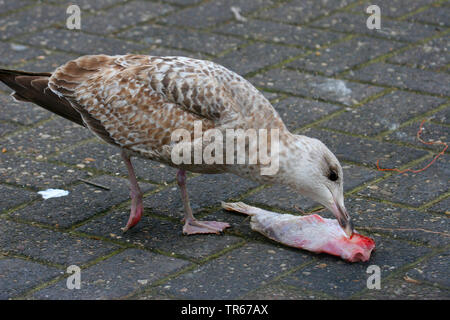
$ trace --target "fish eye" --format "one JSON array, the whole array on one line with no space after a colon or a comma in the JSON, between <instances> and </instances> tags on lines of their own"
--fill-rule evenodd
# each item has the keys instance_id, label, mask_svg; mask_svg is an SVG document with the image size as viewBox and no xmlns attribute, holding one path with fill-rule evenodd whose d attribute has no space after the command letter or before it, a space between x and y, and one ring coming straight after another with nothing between
<instances>
[{"instance_id":1,"label":"fish eye","mask_svg":"<svg viewBox=\"0 0 450 320\"><path fill-rule=\"evenodd\" d=\"M332 181L334 181L338 180L338 175L334 170L330 170L330 173L328 175L328 179Z\"/></svg>"}]
</instances>

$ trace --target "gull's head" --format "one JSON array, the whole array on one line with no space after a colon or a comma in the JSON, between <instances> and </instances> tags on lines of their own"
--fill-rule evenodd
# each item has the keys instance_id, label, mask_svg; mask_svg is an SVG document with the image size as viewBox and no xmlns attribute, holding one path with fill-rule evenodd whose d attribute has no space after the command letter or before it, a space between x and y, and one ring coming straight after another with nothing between
<instances>
[{"instance_id":1,"label":"gull's head","mask_svg":"<svg viewBox=\"0 0 450 320\"><path fill-rule=\"evenodd\" d=\"M283 147L284 152L280 158L280 163L283 162L284 180L283 182L286 183L303 195L323 205L332 212L347 235L351 236L353 232L353 224L346 210L344 203L343 178L343 170L337 158L320 140L299 135L292 135L289 145Z\"/></svg>"}]
</instances>

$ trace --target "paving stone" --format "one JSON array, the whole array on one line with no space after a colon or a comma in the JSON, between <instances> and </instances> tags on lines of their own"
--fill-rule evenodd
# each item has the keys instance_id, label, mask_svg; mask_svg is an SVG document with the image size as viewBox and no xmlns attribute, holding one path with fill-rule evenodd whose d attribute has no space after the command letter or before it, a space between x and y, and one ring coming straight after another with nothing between
<instances>
[{"instance_id":1,"label":"paving stone","mask_svg":"<svg viewBox=\"0 0 450 320\"><path fill-rule=\"evenodd\" d=\"M184 6L193 5L203 1L204 0L165 0L163 1L172 4L180 5Z\"/></svg>"},{"instance_id":2,"label":"paving stone","mask_svg":"<svg viewBox=\"0 0 450 320\"><path fill-rule=\"evenodd\" d=\"M397 18L402 16L413 12L422 7L432 3L435 0L418 0L414 1L404 0L378 0L375 5L380 6L381 16L392 17ZM352 7L351 11L366 13L366 8L374 3L370 1L364 1L362 4ZM382 20L382 26L383 24L383 18Z\"/></svg>"},{"instance_id":3,"label":"paving stone","mask_svg":"<svg viewBox=\"0 0 450 320\"><path fill-rule=\"evenodd\" d=\"M382 19L382 24L380 29L368 29L366 25L367 15L363 14L337 13L313 22L311 25L323 28L329 28L335 31L341 31L353 34L363 34L375 36L388 39L409 42L415 42L428 37L435 35L438 31L432 26L402 21L398 21Z\"/></svg>"},{"instance_id":4,"label":"paving stone","mask_svg":"<svg viewBox=\"0 0 450 320\"><path fill-rule=\"evenodd\" d=\"M406 275L413 279L421 281L425 281L447 287L450 290L450 271L448 267L448 263L450 258L450 251L446 251L435 256L419 264L412 269L407 272L406 271ZM450 298L450 291L448 293L448 298Z\"/></svg>"},{"instance_id":5,"label":"paving stone","mask_svg":"<svg viewBox=\"0 0 450 320\"><path fill-rule=\"evenodd\" d=\"M0 203L0 212L1 212L7 209L10 209L19 205L20 204L25 203L38 198L38 195L27 190L10 186L0 184L0 198L2 199Z\"/></svg>"},{"instance_id":6,"label":"paving stone","mask_svg":"<svg viewBox=\"0 0 450 320\"><path fill-rule=\"evenodd\" d=\"M90 235L94 235L109 238L126 243L142 246L148 249L162 251L171 254L181 255L187 258L192 259L200 260L225 249L243 240L229 235L197 235L187 236L182 234L182 224L154 218L144 215L136 226L124 233L123 234L120 228L126 225L129 214L129 210L123 210L115 211L103 217L93 220L77 229L77 230Z\"/></svg>"},{"instance_id":7,"label":"paving stone","mask_svg":"<svg viewBox=\"0 0 450 320\"><path fill-rule=\"evenodd\" d=\"M442 7L439 3L435 3L429 8L416 14L409 17L408 20L435 24L440 26L444 26L448 27L450 24L448 18L450 14L450 8L442 3Z\"/></svg>"},{"instance_id":8,"label":"paving stone","mask_svg":"<svg viewBox=\"0 0 450 320\"><path fill-rule=\"evenodd\" d=\"M287 249L271 245L255 243L249 243L241 247L236 249L189 272L185 273L174 279L167 282L160 287L167 293L179 296L185 299L236 299L266 283L282 272L285 272L294 267L311 260L310 255L301 253L296 250Z\"/></svg>"},{"instance_id":9,"label":"paving stone","mask_svg":"<svg viewBox=\"0 0 450 320\"><path fill-rule=\"evenodd\" d=\"M17 185L40 190L44 189L61 187L71 183L80 178L84 178L88 176L87 172L73 169L62 166L15 156L14 156L7 152L0 155L0 182Z\"/></svg>"},{"instance_id":10,"label":"paving stone","mask_svg":"<svg viewBox=\"0 0 450 320\"><path fill-rule=\"evenodd\" d=\"M450 55L449 51L450 41L450 36L444 36L431 40L426 43L410 49L401 53L394 55L386 60L389 62L406 65L412 67L423 69L429 69L433 71L444 71L450 62Z\"/></svg>"},{"instance_id":11,"label":"paving stone","mask_svg":"<svg viewBox=\"0 0 450 320\"><path fill-rule=\"evenodd\" d=\"M158 25L143 25L130 29L118 34L118 36L127 39L133 39L137 41L141 41L151 45L157 45L161 44L167 46L180 49L187 49L195 52L200 51L211 55L215 55L223 51L232 49L237 47L237 45L244 43L244 40L232 37L203 32L199 32L183 29L176 29L172 27L156 26Z\"/></svg>"},{"instance_id":12,"label":"paving stone","mask_svg":"<svg viewBox=\"0 0 450 320\"><path fill-rule=\"evenodd\" d=\"M34 287L43 282L48 281L57 276L63 272L58 269L37 263L16 258L8 258L4 259L0 259L0 289L0 300L6 300L22 294Z\"/></svg>"},{"instance_id":13,"label":"paving stone","mask_svg":"<svg viewBox=\"0 0 450 320\"><path fill-rule=\"evenodd\" d=\"M327 75L332 75L349 69L359 64L366 62L391 51L400 48L403 44L386 40L371 38L363 36L359 36L348 41L342 42L335 45L315 52L305 57L295 60L287 65L287 66L315 72L315 71L319 71Z\"/></svg>"},{"instance_id":14,"label":"paving stone","mask_svg":"<svg viewBox=\"0 0 450 320\"><path fill-rule=\"evenodd\" d=\"M372 197L384 199L417 207L426 203L449 191L448 179L446 177L450 175L449 157L445 154L424 171L417 173L413 173L395 174L375 185L379 188L370 189L366 189L360 192L360 194ZM419 169L424 167L430 162L430 158L417 165L411 169ZM386 162L385 167L390 167Z\"/></svg>"},{"instance_id":15,"label":"paving stone","mask_svg":"<svg viewBox=\"0 0 450 320\"><path fill-rule=\"evenodd\" d=\"M297 288L284 285L279 281L276 282L255 290L241 298L247 300L307 300L330 299L322 294L316 294L316 293L304 290L300 290Z\"/></svg>"},{"instance_id":16,"label":"paving stone","mask_svg":"<svg viewBox=\"0 0 450 320\"><path fill-rule=\"evenodd\" d=\"M288 93L310 97L350 105L356 104L365 99L381 91L381 88L348 81L322 77L296 71L284 69L274 69L255 76L249 79L256 87L263 87L272 90L277 90Z\"/></svg>"},{"instance_id":17,"label":"paving stone","mask_svg":"<svg viewBox=\"0 0 450 320\"><path fill-rule=\"evenodd\" d=\"M213 30L216 32L238 36L252 39L268 41L311 48L316 48L341 39L346 35L330 31L325 31L304 27L289 25L281 23L255 19L248 19L245 23L237 22L232 22Z\"/></svg>"},{"instance_id":18,"label":"paving stone","mask_svg":"<svg viewBox=\"0 0 450 320\"><path fill-rule=\"evenodd\" d=\"M87 168L92 168L117 175L128 177L128 172L120 154L120 150L116 147L99 141L94 141L79 146L71 150L60 153L53 159L74 165L81 164ZM175 180L177 170L166 165L153 161L134 157L132 161L137 178L159 183L167 184Z\"/></svg>"},{"instance_id":19,"label":"paving stone","mask_svg":"<svg viewBox=\"0 0 450 320\"><path fill-rule=\"evenodd\" d=\"M173 7L169 5L155 2L143 1L137 0L139 1L133 1L93 15L83 17L81 25L81 29L88 32L106 35L117 31L146 21L168 13L172 11Z\"/></svg>"},{"instance_id":20,"label":"paving stone","mask_svg":"<svg viewBox=\"0 0 450 320\"><path fill-rule=\"evenodd\" d=\"M6 134L11 133L15 131L20 129L21 128L17 125L13 123L0 123L0 137ZM0 144L1 146L1 142Z\"/></svg>"},{"instance_id":21,"label":"paving stone","mask_svg":"<svg viewBox=\"0 0 450 320\"><path fill-rule=\"evenodd\" d=\"M348 298L353 295L366 288L368 277L371 275L365 272L370 265L376 265L380 267L381 273L381 285L383 288L383 281L388 275L402 267L415 261L430 252L430 249L423 247L416 247L404 242L397 241L384 238L374 237L377 246L368 262L351 264L330 256L320 255L318 261L299 270L288 276L281 279L281 283L309 290L319 291L334 296L341 298Z\"/></svg>"},{"instance_id":22,"label":"paving stone","mask_svg":"<svg viewBox=\"0 0 450 320\"><path fill-rule=\"evenodd\" d=\"M45 53L43 50L29 47L25 45L13 43L0 42L0 64L8 67L12 65L25 62L25 61L36 57Z\"/></svg>"},{"instance_id":23,"label":"paving stone","mask_svg":"<svg viewBox=\"0 0 450 320\"><path fill-rule=\"evenodd\" d=\"M14 254L18 254L40 260L66 266L74 264L80 266L88 262L110 253L119 248L119 246L96 240L78 237L67 234L16 222L4 220L0 226L0 243L3 251Z\"/></svg>"},{"instance_id":24,"label":"paving stone","mask_svg":"<svg viewBox=\"0 0 450 320\"><path fill-rule=\"evenodd\" d=\"M47 26L61 24L67 18L66 9L67 8L40 4L32 7L26 10L22 10L3 17L2 20L0 39L5 39L12 38L20 34L34 32Z\"/></svg>"},{"instance_id":25,"label":"paving stone","mask_svg":"<svg viewBox=\"0 0 450 320\"><path fill-rule=\"evenodd\" d=\"M145 50L146 46L139 44L107 37L88 34L83 33L79 31L54 29L46 29L28 36L22 37L20 41L38 46L56 50L68 51L80 54L109 54L113 55L118 54L134 53Z\"/></svg>"},{"instance_id":26,"label":"paving stone","mask_svg":"<svg viewBox=\"0 0 450 320\"><path fill-rule=\"evenodd\" d=\"M179 49L161 47L154 45L152 45L149 49L144 52L144 54L149 54L155 56L183 56L192 58L196 59L200 59L207 60L208 56L203 53L199 52L192 52Z\"/></svg>"},{"instance_id":27,"label":"paving stone","mask_svg":"<svg viewBox=\"0 0 450 320\"><path fill-rule=\"evenodd\" d=\"M429 71L410 68L402 66L380 63L376 63L351 73L348 77L355 78L377 84L392 86L404 89L415 90L423 92L427 92L439 95L445 96L450 96L450 90L447 85L450 81L450 75L445 73L438 73Z\"/></svg>"},{"instance_id":28,"label":"paving stone","mask_svg":"<svg viewBox=\"0 0 450 320\"><path fill-rule=\"evenodd\" d=\"M300 54L304 51L303 50L295 48L272 44L260 43L255 43L243 48L240 48L214 60L218 63L242 75L253 72L265 67L282 62L282 61Z\"/></svg>"},{"instance_id":29,"label":"paving stone","mask_svg":"<svg viewBox=\"0 0 450 320\"><path fill-rule=\"evenodd\" d=\"M389 234L391 237L424 243L424 244L435 247L441 247L450 244L450 236L448 232L450 225L450 220L443 215L439 215L401 208L369 200L351 197L346 198L346 207L353 220L356 230L364 231L369 230L376 233Z\"/></svg>"},{"instance_id":30,"label":"paving stone","mask_svg":"<svg viewBox=\"0 0 450 320\"><path fill-rule=\"evenodd\" d=\"M323 130L309 128L300 133L320 140L328 146L332 152L336 155L338 159L359 163L376 168L376 162L380 159L380 167L387 168L398 167L404 165L413 160L415 160L426 155L426 151L414 149L385 142L381 142L373 140L368 140L347 135Z\"/></svg>"},{"instance_id":31,"label":"paving stone","mask_svg":"<svg viewBox=\"0 0 450 320\"><path fill-rule=\"evenodd\" d=\"M330 120L320 124L321 126L352 133L367 136L373 136L385 131L394 130L400 126L400 124L412 118L436 108L446 101L440 98L399 91L394 91L355 109L349 110ZM415 138L415 131L410 138ZM419 129L417 125L416 132Z\"/></svg>"},{"instance_id":32,"label":"paving stone","mask_svg":"<svg viewBox=\"0 0 450 320\"><path fill-rule=\"evenodd\" d=\"M444 146L440 144L428 145L420 142L417 138L417 133L420 127L421 121L417 121L412 123L393 132L385 137L386 141L390 141L394 140L404 142L416 146L423 148L428 148L434 150L439 151L443 150ZM448 141L449 131L448 127L441 126L441 125L429 122L425 122L423 126L423 130L420 138L427 142L435 142L440 141L444 142Z\"/></svg>"},{"instance_id":33,"label":"paving stone","mask_svg":"<svg viewBox=\"0 0 450 320\"><path fill-rule=\"evenodd\" d=\"M315 207L321 205L300 195L300 193L287 187L279 185L281 186L271 186L253 194L243 200L243 201L258 205L264 205L268 207L273 207L294 213L299 211L294 207L298 207L305 211L307 211ZM360 185L382 175L381 173L357 166L353 165L347 165L343 164L344 176L344 192L350 191Z\"/></svg>"},{"instance_id":34,"label":"paving stone","mask_svg":"<svg viewBox=\"0 0 450 320\"><path fill-rule=\"evenodd\" d=\"M240 14L243 16L250 14L259 9L269 6L273 4L273 0L256 0L252 1L242 0L218 0L211 2L207 2L197 6L178 11L175 13L161 19L165 24L196 28L204 28L216 25L220 23L233 18L234 16L230 8L233 7L237 7L241 9Z\"/></svg>"},{"instance_id":35,"label":"paving stone","mask_svg":"<svg viewBox=\"0 0 450 320\"><path fill-rule=\"evenodd\" d=\"M53 53L51 54L46 54L39 56L34 60L27 63L20 68L30 72L52 72L58 67L62 65L71 60L75 59L79 56L67 53Z\"/></svg>"},{"instance_id":36,"label":"paving stone","mask_svg":"<svg viewBox=\"0 0 450 320\"><path fill-rule=\"evenodd\" d=\"M152 289L152 290L141 293L134 296L130 299L137 300L178 300L181 298L170 295L169 295L165 293L160 290Z\"/></svg>"},{"instance_id":37,"label":"paving stone","mask_svg":"<svg viewBox=\"0 0 450 320\"><path fill-rule=\"evenodd\" d=\"M340 107L332 104L295 97L289 97L274 104L274 107L281 117L288 128L291 131L311 123L340 109Z\"/></svg>"},{"instance_id":38,"label":"paving stone","mask_svg":"<svg viewBox=\"0 0 450 320\"><path fill-rule=\"evenodd\" d=\"M26 131L22 131L14 135L9 136L3 139L2 146L6 148L8 151L26 154L31 156L48 155L59 151L85 139L91 138L94 135L85 128L68 120L62 119L60 117L56 117L51 120Z\"/></svg>"},{"instance_id":39,"label":"paving stone","mask_svg":"<svg viewBox=\"0 0 450 320\"><path fill-rule=\"evenodd\" d=\"M49 118L52 114L48 111L31 103L18 102L8 95L4 94L0 94L0 120L11 121L23 125L30 125Z\"/></svg>"},{"instance_id":40,"label":"paving stone","mask_svg":"<svg viewBox=\"0 0 450 320\"><path fill-rule=\"evenodd\" d=\"M142 288L187 266L189 263L179 259L168 257L137 249L129 249L116 255L82 271L81 280L81 288L78 290L68 290L66 284L66 279L36 292L32 297L36 299L49 299L64 300L71 299L91 300L116 299L125 297Z\"/></svg>"},{"instance_id":41,"label":"paving stone","mask_svg":"<svg viewBox=\"0 0 450 320\"><path fill-rule=\"evenodd\" d=\"M0 0L0 15L9 11L21 9L19 8L32 4L32 2L24 0L9 1L7 0Z\"/></svg>"},{"instance_id":42,"label":"paving stone","mask_svg":"<svg viewBox=\"0 0 450 320\"><path fill-rule=\"evenodd\" d=\"M83 183L75 186L69 189L69 195L61 197L47 199L35 202L29 206L14 212L11 215L22 219L56 226L62 228L67 228L91 217L113 206L125 201L129 200L129 190L127 180L108 176L102 176L88 180L104 186L110 188L110 190L105 190ZM142 192L150 191L154 186L147 184L140 184Z\"/></svg>"},{"instance_id":43,"label":"paving stone","mask_svg":"<svg viewBox=\"0 0 450 320\"><path fill-rule=\"evenodd\" d=\"M90 0L77 0L76 3L80 8L82 12L87 11L95 11L100 9L109 7L120 4L121 3L125 3L128 1L126 0L98 0L94 1ZM73 3L72 0L44 0L48 2L61 5L65 5L66 7Z\"/></svg>"},{"instance_id":44,"label":"paving stone","mask_svg":"<svg viewBox=\"0 0 450 320\"><path fill-rule=\"evenodd\" d=\"M362 295L359 299L396 300L446 300L450 299L450 291L436 287L418 284L408 282L403 279L396 279L394 280L390 280L382 284L382 289L380 290L373 289Z\"/></svg>"},{"instance_id":45,"label":"paving stone","mask_svg":"<svg viewBox=\"0 0 450 320\"><path fill-rule=\"evenodd\" d=\"M260 17L283 22L287 22L295 24L303 24L324 15L327 15L334 10L342 8L354 2L353 0L340 0L336 1L320 0L321 1L313 0L297 0L286 3L282 2L279 6L268 10L266 10L259 14Z\"/></svg>"},{"instance_id":46,"label":"paving stone","mask_svg":"<svg viewBox=\"0 0 450 320\"><path fill-rule=\"evenodd\" d=\"M199 176L187 180L187 188L190 199L190 204L194 213L198 213L207 207L220 206L220 202L237 198L244 193L252 188L258 186L258 183L230 174L213 175L207 174ZM144 199L144 207L149 208L149 212L163 216L167 216L180 219L184 216L184 210L178 185L151 195Z\"/></svg>"},{"instance_id":47,"label":"paving stone","mask_svg":"<svg viewBox=\"0 0 450 320\"><path fill-rule=\"evenodd\" d=\"M429 209L429 210L437 212L444 213L448 214L450 212L449 207L450 209L450 197L448 197L438 202Z\"/></svg>"},{"instance_id":48,"label":"paving stone","mask_svg":"<svg viewBox=\"0 0 450 320\"><path fill-rule=\"evenodd\" d=\"M448 107L444 109L433 114L432 119L435 123L436 122L444 124L450 124L450 108Z\"/></svg>"}]
</instances>

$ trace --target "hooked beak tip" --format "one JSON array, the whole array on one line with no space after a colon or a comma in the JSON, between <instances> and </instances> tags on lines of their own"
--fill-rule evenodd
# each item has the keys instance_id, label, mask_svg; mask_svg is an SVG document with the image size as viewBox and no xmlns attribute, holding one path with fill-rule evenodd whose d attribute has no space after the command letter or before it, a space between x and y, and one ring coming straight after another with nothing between
<instances>
[{"instance_id":1,"label":"hooked beak tip","mask_svg":"<svg viewBox=\"0 0 450 320\"><path fill-rule=\"evenodd\" d=\"M354 226L352 221L345 208L341 208L337 203L335 203L332 211L334 215L335 215L337 219L339 224L348 237L352 237L354 230Z\"/></svg>"}]
</instances>

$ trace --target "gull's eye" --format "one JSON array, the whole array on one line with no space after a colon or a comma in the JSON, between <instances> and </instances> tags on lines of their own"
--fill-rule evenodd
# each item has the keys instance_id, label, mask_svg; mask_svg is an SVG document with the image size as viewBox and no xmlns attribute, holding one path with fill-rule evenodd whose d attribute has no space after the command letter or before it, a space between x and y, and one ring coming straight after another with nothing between
<instances>
[{"instance_id":1,"label":"gull's eye","mask_svg":"<svg viewBox=\"0 0 450 320\"><path fill-rule=\"evenodd\" d=\"M333 170L332 169L328 175L328 179L332 181L334 181L338 180L338 174Z\"/></svg>"}]
</instances>

